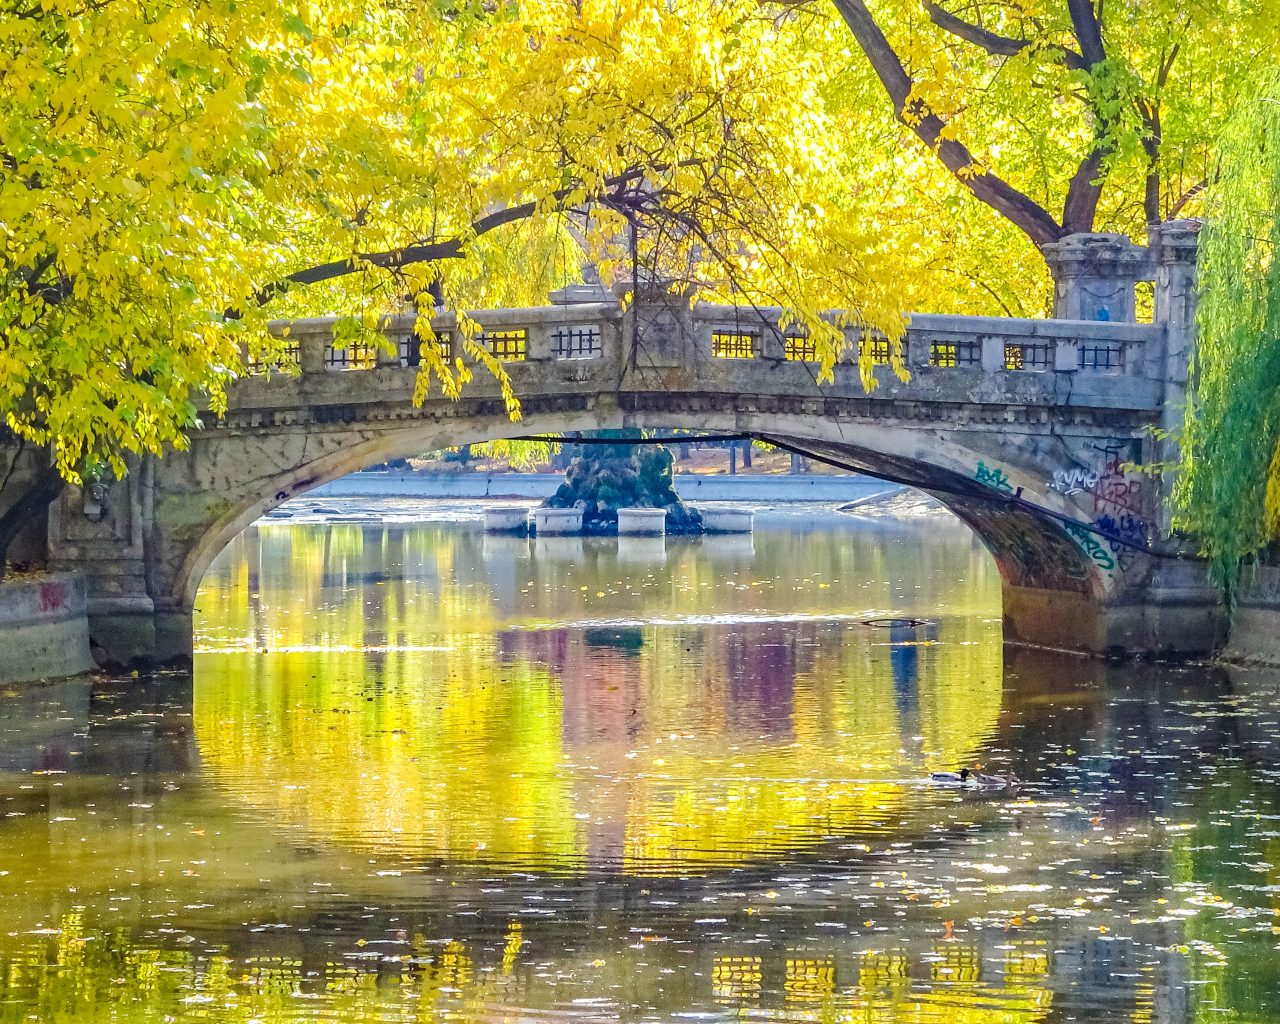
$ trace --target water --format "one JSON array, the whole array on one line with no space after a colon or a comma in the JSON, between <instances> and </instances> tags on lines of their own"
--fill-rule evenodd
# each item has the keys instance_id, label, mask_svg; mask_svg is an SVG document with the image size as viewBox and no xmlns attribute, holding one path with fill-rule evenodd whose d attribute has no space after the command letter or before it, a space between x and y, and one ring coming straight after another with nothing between
<instances>
[{"instance_id":1,"label":"water","mask_svg":"<svg viewBox=\"0 0 1280 1024\"><path fill-rule=\"evenodd\" d=\"M209 573L200 596L195 673L0 690L0 1021L721 1021L1280 1021L1280 768L1280 682L1268 673L1123 666L1002 647L997 571L964 527L948 519L861 520L809 508L759 521L754 538L530 540L486 537L455 507L438 507L426 523L268 523L238 539ZM979 763L1028 780L1019 792L971 792L930 785L929 771Z\"/></svg>"}]
</instances>

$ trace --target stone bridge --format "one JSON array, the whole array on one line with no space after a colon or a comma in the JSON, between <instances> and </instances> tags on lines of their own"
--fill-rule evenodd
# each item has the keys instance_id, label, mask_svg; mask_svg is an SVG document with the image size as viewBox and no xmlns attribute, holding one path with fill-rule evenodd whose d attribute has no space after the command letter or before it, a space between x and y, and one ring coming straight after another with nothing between
<instances>
[{"instance_id":1,"label":"stone bridge","mask_svg":"<svg viewBox=\"0 0 1280 1024\"><path fill-rule=\"evenodd\" d=\"M391 352L333 348L330 320L294 321L289 332L298 372L249 377L234 384L228 413L192 435L190 450L143 462L99 502L72 490L50 511L49 546L52 567L80 569L88 579L92 635L116 658L189 656L193 610L202 574L230 539L265 512L317 485L394 457L504 437L621 427L678 428L753 434L928 490L968 523L991 551L1002 575L1007 639L1092 652L1204 653L1217 642L1222 622L1200 565L1174 555L1162 503L1163 480L1140 469L1166 455L1150 429L1179 422L1194 302L1194 229L1176 224L1163 228L1150 252L1108 236L1077 236L1059 244L1057 320L914 315L904 342L910 381L900 382L888 366L885 342L848 331L851 356L836 367L834 382L819 385L811 345L777 330L778 310L699 304L644 294L624 311L607 291L570 288L553 306L476 312L484 344L503 361L520 399L523 419L510 421L496 381L481 368L456 402L435 394L414 405L418 353L409 316L385 322ZM1134 281L1155 281L1155 322L1134 323ZM864 392L855 360L866 345L880 386ZM446 344L457 323L444 314L433 322Z\"/></svg>"}]
</instances>

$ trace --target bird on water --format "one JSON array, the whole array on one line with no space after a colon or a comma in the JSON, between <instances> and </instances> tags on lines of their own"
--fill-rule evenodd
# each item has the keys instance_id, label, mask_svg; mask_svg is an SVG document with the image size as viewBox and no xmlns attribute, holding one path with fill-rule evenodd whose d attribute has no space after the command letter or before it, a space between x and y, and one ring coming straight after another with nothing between
<instances>
[{"instance_id":1,"label":"bird on water","mask_svg":"<svg viewBox=\"0 0 1280 1024\"><path fill-rule=\"evenodd\" d=\"M985 788L1011 788L1020 784L1020 780L1010 771L1002 775L987 774L980 771L983 766L978 764L977 769L962 768L957 772L945 771L931 772L930 781L934 783L971 786Z\"/></svg>"}]
</instances>

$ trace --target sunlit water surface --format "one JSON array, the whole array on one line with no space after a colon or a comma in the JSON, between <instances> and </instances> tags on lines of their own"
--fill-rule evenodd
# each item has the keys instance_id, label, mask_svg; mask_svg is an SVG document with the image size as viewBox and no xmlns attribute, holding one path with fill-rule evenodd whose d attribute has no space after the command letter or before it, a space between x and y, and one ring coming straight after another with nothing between
<instances>
[{"instance_id":1,"label":"sunlit water surface","mask_svg":"<svg viewBox=\"0 0 1280 1024\"><path fill-rule=\"evenodd\" d=\"M862 520L814 507L759 518L754 537L661 540L485 537L461 506L435 506L420 523L267 523L237 539L208 574L199 601L195 674L0 690L0 1021L696 1021L1280 1021L1280 785L1276 678L1198 668L1126 667L1002 647L996 568L963 527L950 519ZM980 763L1027 779L1021 792L975 793L930 785L929 771Z\"/></svg>"}]
</instances>

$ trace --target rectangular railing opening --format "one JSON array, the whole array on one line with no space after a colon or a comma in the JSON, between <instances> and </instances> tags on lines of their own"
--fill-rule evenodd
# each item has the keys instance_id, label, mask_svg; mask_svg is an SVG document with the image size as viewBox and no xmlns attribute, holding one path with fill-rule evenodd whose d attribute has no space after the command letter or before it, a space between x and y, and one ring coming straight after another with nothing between
<instances>
[{"instance_id":1,"label":"rectangular railing opening","mask_svg":"<svg viewBox=\"0 0 1280 1024\"><path fill-rule=\"evenodd\" d=\"M1027 343L1011 344L1005 343L1004 348L1004 366L1005 370L1043 371L1053 367L1053 346L1047 343Z\"/></svg>"},{"instance_id":2,"label":"rectangular railing opening","mask_svg":"<svg viewBox=\"0 0 1280 1024\"><path fill-rule=\"evenodd\" d=\"M291 338L279 351L279 360L268 362L256 357L250 357L246 363L246 370L251 375L261 375L269 372L288 372L289 368L299 368L301 363L301 343L295 338Z\"/></svg>"},{"instance_id":3,"label":"rectangular railing opening","mask_svg":"<svg viewBox=\"0 0 1280 1024\"><path fill-rule=\"evenodd\" d=\"M602 340L600 327L596 325L572 325L557 327L553 332L552 337L554 357L559 360L576 360L597 358L602 355Z\"/></svg>"},{"instance_id":4,"label":"rectangular railing opening","mask_svg":"<svg viewBox=\"0 0 1280 1024\"><path fill-rule=\"evenodd\" d=\"M981 345L977 340L933 341L930 345L929 363L930 367L947 368L956 368L970 366L977 366L981 364Z\"/></svg>"},{"instance_id":5,"label":"rectangular railing opening","mask_svg":"<svg viewBox=\"0 0 1280 1024\"><path fill-rule=\"evenodd\" d=\"M789 361L810 362L819 362L815 339L807 336L789 335L784 338L784 358Z\"/></svg>"},{"instance_id":6,"label":"rectangular railing opening","mask_svg":"<svg viewBox=\"0 0 1280 1024\"><path fill-rule=\"evenodd\" d=\"M755 333L713 330L712 335L712 354L714 358L741 359L755 359L758 351L758 337Z\"/></svg>"},{"instance_id":7,"label":"rectangular railing opening","mask_svg":"<svg viewBox=\"0 0 1280 1024\"><path fill-rule=\"evenodd\" d=\"M377 364L377 350L375 344L361 341L353 341L340 348L332 344L325 345L324 366L327 371L336 371L370 369Z\"/></svg>"},{"instance_id":8,"label":"rectangular railing opening","mask_svg":"<svg viewBox=\"0 0 1280 1024\"><path fill-rule=\"evenodd\" d=\"M1109 372L1123 372L1125 365L1125 350L1122 345L1113 343L1101 343L1097 344L1081 344L1078 349L1078 369Z\"/></svg>"},{"instance_id":9,"label":"rectangular railing opening","mask_svg":"<svg viewBox=\"0 0 1280 1024\"><path fill-rule=\"evenodd\" d=\"M523 328L486 331L480 335L480 342L486 346L493 356L502 361L525 361L528 357L528 331Z\"/></svg>"},{"instance_id":10,"label":"rectangular railing opening","mask_svg":"<svg viewBox=\"0 0 1280 1024\"><path fill-rule=\"evenodd\" d=\"M866 354L873 366L889 365L891 358L891 347L888 338L872 336L862 339L862 352Z\"/></svg>"},{"instance_id":11,"label":"rectangular railing opening","mask_svg":"<svg viewBox=\"0 0 1280 1024\"><path fill-rule=\"evenodd\" d=\"M423 351L433 347L445 362L452 362L453 355L452 336L450 332L441 331L436 333L435 341L425 341L413 334L401 339L399 345L399 361L401 366L406 367L420 366Z\"/></svg>"}]
</instances>

